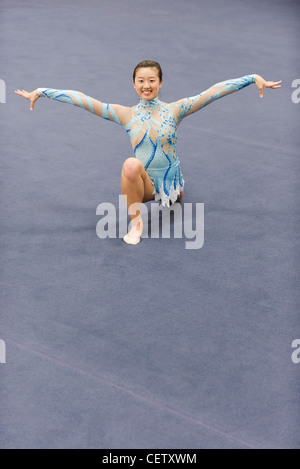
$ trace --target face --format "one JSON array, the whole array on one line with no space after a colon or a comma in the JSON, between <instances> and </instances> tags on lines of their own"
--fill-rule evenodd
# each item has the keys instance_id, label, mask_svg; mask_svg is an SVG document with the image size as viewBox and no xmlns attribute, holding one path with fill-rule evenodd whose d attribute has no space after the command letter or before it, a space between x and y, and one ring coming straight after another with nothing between
<instances>
[{"instance_id":1,"label":"face","mask_svg":"<svg viewBox=\"0 0 300 469\"><path fill-rule=\"evenodd\" d=\"M135 79L133 85L139 97L149 101L157 97L159 90L162 85L162 81L160 81L157 68L151 67L147 67L143 68L139 68L136 72Z\"/></svg>"}]
</instances>

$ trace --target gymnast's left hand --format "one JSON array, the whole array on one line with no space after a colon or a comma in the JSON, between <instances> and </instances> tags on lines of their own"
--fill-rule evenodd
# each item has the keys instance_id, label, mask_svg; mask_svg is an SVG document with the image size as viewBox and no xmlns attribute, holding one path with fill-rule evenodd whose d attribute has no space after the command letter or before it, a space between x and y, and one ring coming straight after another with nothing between
<instances>
[{"instance_id":1,"label":"gymnast's left hand","mask_svg":"<svg viewBox=\"0 0 300 469\"><path fill-rule=\"evenodd\" d=\"M255 83L259 91L259 94L260 98L263 98L263 89L266 88L276 89L281 87L282 80L280 81L275 82L273 81L268 81L264 80L261 76L256 74Z\"/></svg>"}]
</instances>

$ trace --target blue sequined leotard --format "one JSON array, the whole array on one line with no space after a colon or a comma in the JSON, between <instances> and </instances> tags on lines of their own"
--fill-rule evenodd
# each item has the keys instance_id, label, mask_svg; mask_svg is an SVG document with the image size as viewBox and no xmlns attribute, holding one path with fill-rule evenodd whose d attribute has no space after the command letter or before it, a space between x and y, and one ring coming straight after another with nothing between
<instances>
[{"instance_id":1,"label":"blue sequined leotard","mask_svg":"<svg viewBox=\"0 0 300 469\"><path fill-rule=\"evenodd\" d=\"M59 90L48 88L38 88L38 94L54 100L72 104L79 106L101 117L121 125L128 134L136 157L141 161L154 185L155 200L161 200L162 205L168 206L177 199L184 186L184 182L178 157L176 152L177 128L183 118L195 112L218 99L241 89L255 82L255 74L218 83L198 95L167 104L156 98L151 101L141 99L137 105L131 108L127 108L123 106L103 103L77 91L71 90Z\"/></svg>"}]
</instances>

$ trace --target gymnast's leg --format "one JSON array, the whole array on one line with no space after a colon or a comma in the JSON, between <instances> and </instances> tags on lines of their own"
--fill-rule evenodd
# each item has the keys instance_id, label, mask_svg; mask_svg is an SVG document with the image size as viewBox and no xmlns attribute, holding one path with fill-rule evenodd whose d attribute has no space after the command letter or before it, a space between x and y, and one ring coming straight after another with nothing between
<instances>
[{"instance_id":1,"label":"gymnast's leg","mask_svg":"<svg viewBox=\"0 0 300 469\"><path fill-rule=\"evenodd\" d=\"M127 197L127 207L131 213L130 207L134 205L135 210L130 215L132 223L132 228L123 240L129 244L137 244L140 240L143 229L143 224L140 212L140 206L142 202L147 202L154 199L155 197L153 193L154 189L154 186L149 176L146 172L142 163L137 158L131 157L126 159L123 165L121 176L121 186L122 194Z\"/></svg>"}]
</instances>

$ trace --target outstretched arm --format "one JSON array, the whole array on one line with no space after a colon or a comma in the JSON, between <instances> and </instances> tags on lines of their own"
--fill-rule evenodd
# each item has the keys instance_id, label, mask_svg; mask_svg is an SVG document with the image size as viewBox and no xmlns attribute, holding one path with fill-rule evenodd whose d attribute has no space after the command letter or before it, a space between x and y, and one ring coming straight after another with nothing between
<instances>
[{"instance_id":1,"label":"outstretched arm","mask_svg":"<svg viewBox=\"0 0 300 469\"><path fill-rule=\"evenodd\" d=\"M30 101L30 110L33 110L35 103L39 97L46 97L53 100L78 106L91 112L98 116L117 123L121 125L121 122L128 112L128 108L118 105L103 103L95 99L88 96L81 92L72 90L60 90L48 88L39 88L29 93L24 90L16 90L15 93Z\"/></svg>"},{"instance_id":2,"label":"outstretched arm","mask_svg":"<svg viewBox=\"0 0 300 469\"><path fill-rule=\"evenodd\" d=\"M175 105L181 107L180 116L178 117L182 118L201 109L214 101L239 90L253 83L257 85L261 99L263 96L263 88L271 88L273 89L281 87L281 81L277 82L269 81L270 82L265 81L262 77L256 74L252 75L247 75L241 78L233 79L218 83L196 96L180 100Z\"/></svg>"}]
</instances>

